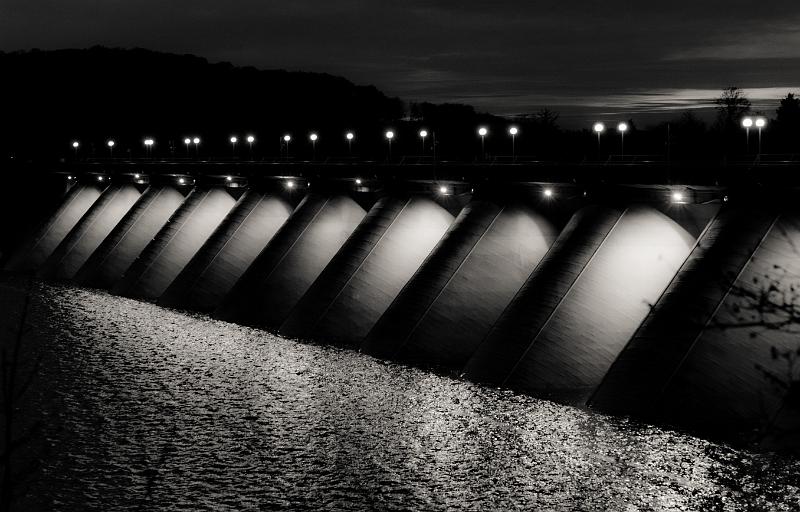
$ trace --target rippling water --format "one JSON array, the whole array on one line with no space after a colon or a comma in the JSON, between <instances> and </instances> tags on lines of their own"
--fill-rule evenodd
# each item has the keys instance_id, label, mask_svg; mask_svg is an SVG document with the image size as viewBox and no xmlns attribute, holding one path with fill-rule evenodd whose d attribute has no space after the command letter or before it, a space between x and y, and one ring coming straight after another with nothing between
<instances>
[{"instance_id":1,"label":"rippling water","mask_svg":"<svg viewBox=\"0 0 800 512\"><path fill-rule=\"evenodd\" d=\"M723 510L755 509L796 510L800 505L800 462L793 458L753 454L685 435L378 361L353 351L295 342L247 328L167 310L147 304L82 289L35 284L29 345L43 354L40 374L24 405L27 414L43 418L43 429L30 452L40 462L19 508L111 510L372 509L440 509Z\"/></svg>"}]
</instances>

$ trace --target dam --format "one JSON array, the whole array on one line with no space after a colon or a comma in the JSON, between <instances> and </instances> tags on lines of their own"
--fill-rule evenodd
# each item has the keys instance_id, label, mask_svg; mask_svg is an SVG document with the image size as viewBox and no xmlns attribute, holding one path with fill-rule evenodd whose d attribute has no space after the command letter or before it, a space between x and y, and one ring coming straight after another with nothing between
<instances>
[{"instance_id":1,"label":"dam","mask_svg":"<svg viewBox=\"0 0 800 512\"><path fill-rule=\"evenodd\" d=\"M64 192L38 227L5 259L6 270L103 290L118 295L262 329L287 337L349 347L374 357L418 366L557 402L739 440L757 433L766 446L789 446L796 442L800 419L797 391L800 368L786 366L796 360L800 279L800 219L792 191L767 192L720 185L632 184L551 180L477 179L467 175L420 179L410 176L309 176L288 169L267 174L101 172L94 168L46 177L64 184Z\"/></svg>"}]
</instances>

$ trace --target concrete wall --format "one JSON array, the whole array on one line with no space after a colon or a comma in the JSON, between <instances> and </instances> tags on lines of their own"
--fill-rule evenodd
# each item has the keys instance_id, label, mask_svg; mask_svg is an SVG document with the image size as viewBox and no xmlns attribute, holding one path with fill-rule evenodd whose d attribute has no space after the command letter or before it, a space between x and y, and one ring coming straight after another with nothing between
<instances>
[{"instance_id":1,"label":"concrete wall","mask_svg":"<svg viewBox=\"0 0 800 512\"><path fill-rule=\"evenodd\" d=\"M21 247L9 261L6 268L10 270L23 272L36 271L40 268L67 235L100 196L105 187L107 182L89 182L76 184L69 190L60 206L47 220L45 224Z\"/></svg>"},{"instance_id":2,"label":"concrete wall","mask_svg":"<svg viewBox=\"0 0 800 512\"><path fill-rule=\"evenodd\" d=\"M323 340L358 345L427 256L451 224L453 217L440 205L426 197L395 197L383 197L375 204L325 270L299 302L281 328L281 333L288 336L317 338Z\"/></svg>"},{"instance_id":3,"label":"concrete wall","mask_svg":"<svg viewBox=\"0 0 800 512\"><path fill-rule=\"evenodd\" d=\"M800 411L792 394L791 381L800 379L800 369L792 366L790 354L800 353L800 327L796 319L800 278L800 212L788 211L776 218L768 210L745 209L729 214L720 227L715 246L699 256L703 260L687 268L672 293L662 299L648 324L640 331L614 369L614 375L596 395L593 405L612 410L629 407L647 417L720 433L730 431L760 432L778 438L800 428ZM616 400L611 393L620 386L613 381L624 377L631 385L643 384L644 392L623 394ZM661 357L644 365L653 373L642 378L642 371L622 373L644 357ZM656 332L659 327L667 329L663 334Z\"/></svg>"},{"instance_id":4,"label":"concrete wall","mask_svg":"<svg viewBox=\"0 0 800 512\"><path fill-rule=\"evenodd\" d=\"M45 263L38 273L39 277L57 279L72 279L92 254L139 198L141 193L138 187L130 183L112 184L108 187L62 241Z\"/></svg>"},{"instance_id":5,"label":"concrete wall","mask_svg":"<svg viewBox=\"0 0 800 512\"><path fill-rule=\"evenodd\" d=\"M211 234L232 208L236 201L225 188L217 187L207 188L198 186L190 193L182 204L124 274L123 278L112 289L113 293L130 297L151 300L157 300L205 242Z\"/></svg>"},{"instance_id":6,"label":"concrete wall","mask_svg":"<svg viewBox=\"0 0 800 512\"><path fill-rule=\"evenodd\" d=\"M184 200L184 195L172 186L150 185L98 247L74 277L75 282L81 285L102 288L110 288L118 282L126 271L163 226Z\"/></svg>"},{"instance_id":7,"label":"concrete wall","mask_svg":"<svg viewBox=\"0 0 800 512\"><path fill-rule=\"evenodd\" d=\"M238 281L216 311L215 316L221 319L278 329L293 308L348 238L365 215L365 210L347 195L310 193L303 200Z\"/></svg>"},{"instance_id":8,"label":"concrete wall","mask_svg":"<svg viewBox=\"0 0 800 512\"><path fill-rule=\"evenodd\" d=\"M435 252L392 306L391 311L371 335L365 349L404 360L429 365L440 365L461 368L476 348L522 284L548 250L557 235L554 224L523 203L504 204L484 199L475 200L465 207Z\"/></svg>"},{"instance_id":9,"label":"concrete wall","mask_svg":"<svg viewBox=\"0 0 800 512\"><path fill-rule=\"evenodd\" d=\"M285 198L251 189L245 193L206 242L160 298L159 303L167 306L209 312L214 310L290 215L295 207Z\"/></svg>"}]
</instances>

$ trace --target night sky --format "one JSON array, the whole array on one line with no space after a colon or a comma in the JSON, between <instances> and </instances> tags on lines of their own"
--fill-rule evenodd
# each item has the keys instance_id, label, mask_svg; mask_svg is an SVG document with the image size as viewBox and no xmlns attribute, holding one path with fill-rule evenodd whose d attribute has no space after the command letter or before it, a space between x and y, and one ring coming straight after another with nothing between
<instances>
[{"instance_id":1,"label":"night sky","mask_svg":"<svg viewBox=\"0 0 800 512\"><path fill-rule=\"evenodd\" d=\"M745 88L755 107L771 115L779 97L800 90L800 3L796 0L705 0L660 2L611 0L599 1L430 1L408 0L399 2L344 0L238 1L74 0L4 0L0 5L0 49L6 51L35 48L50 49L104 45L196 54L214 61L229 61L240 65L324 72L341 75L359 84L374 84L388 94L414 101L461 101L496 114L532 113L545 106L561 112L561 124L580 124L597 117L619 115L651 121L691 107L706 107L723 86L735 85Z\"/></svg>"}]
</instances>

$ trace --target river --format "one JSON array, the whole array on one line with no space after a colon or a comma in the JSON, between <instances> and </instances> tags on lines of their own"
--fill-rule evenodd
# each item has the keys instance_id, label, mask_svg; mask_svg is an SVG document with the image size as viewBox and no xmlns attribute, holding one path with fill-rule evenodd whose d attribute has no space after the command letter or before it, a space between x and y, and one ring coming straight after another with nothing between
<instances>
[{"instance_id":1,"label":"river","mask_svg":"<svg viewBox=\"0 0 800 512\"><path fill-rule=\"evenodd\" d=\"M40 367L19 405L22 415L17 434L39 422L16 465L28 483L19 482L18 510L269 510L273 509L378 510L742 510L797 510L800 506L800 460L789 456L758 454L626 419L610 417L379 360L347 349L297 342L247 328L94 291L34 282L24 357L41 356ZM11 302L24 285L20 280L5 278L1 284L8 321L17 315Z\"/></svg>"}]
</instances>

